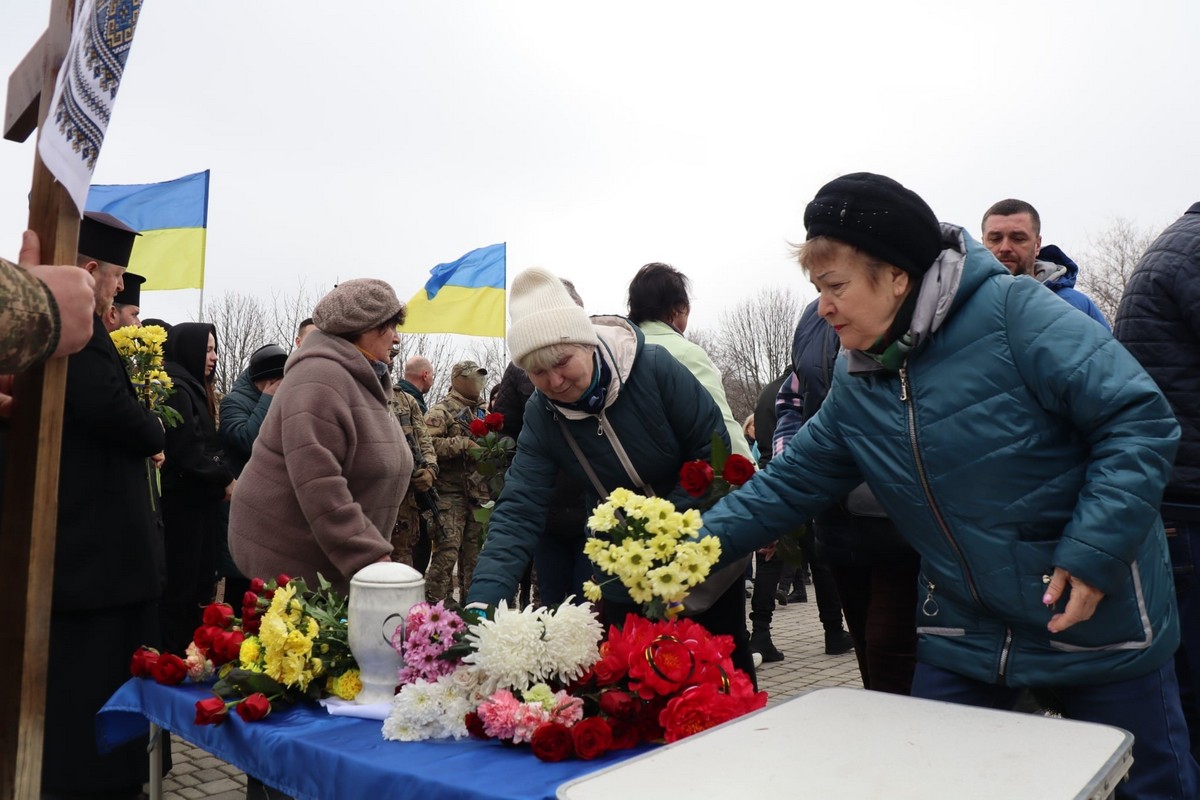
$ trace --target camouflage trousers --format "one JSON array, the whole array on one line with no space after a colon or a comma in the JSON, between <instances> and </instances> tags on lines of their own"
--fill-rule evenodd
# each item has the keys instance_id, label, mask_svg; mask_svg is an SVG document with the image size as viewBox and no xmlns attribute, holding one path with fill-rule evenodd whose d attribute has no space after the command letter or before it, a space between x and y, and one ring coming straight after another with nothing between
<instances>
[{"instance_id":1,"label":"camouflage trousers","mask_svg":"<svg viewBox=\"0 0 1200 800\"><path fill-rule=\"evenodd\" d=\"M391 541L393 548L392 560L416 568L414 561L414 550L421 536L421 514L410 492L401 504L398 517L392 532Z\"/></svg>"},{"instance_id":2,"label":"camouflage trousers","mask_svg":"<svg viewBox=\"0 0 1200 800\"><path fill-rule=\"evenodd\" d=\"M439 515L443 530L439 530L436 524L430 528L433 552L426 575L426 597L429 602L438 602L453 595L452 574L457 563L458 569L459 600L465 599L479 554L482 526L474 517L473 512L479 508L478 504L461 495L442 494L439 499Z\"/></svg>"}]
</instances>

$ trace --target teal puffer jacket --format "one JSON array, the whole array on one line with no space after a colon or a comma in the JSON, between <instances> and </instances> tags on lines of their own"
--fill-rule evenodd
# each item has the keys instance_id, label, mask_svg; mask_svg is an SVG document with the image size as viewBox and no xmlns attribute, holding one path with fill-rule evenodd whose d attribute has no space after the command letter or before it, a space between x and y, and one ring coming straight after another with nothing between
<instances>
[{"instance_id":1,"label":"teal puffer jacket","mask_svg":"<svg viewBox=\"0 0 1200 800\"><path fill-rule=\"evenodd\" d=\"M487 539L476 566L467 601L493 604L512 597L542 531L558 473L566 472L585 489L588 511L600 501L565 438L559 420L563 420L607 491L620 487L640 491L628 477L601 422L616 435L642 480L681 509L690 507L696 502L679 487L679 471L684 461L710 458L714 430L728 443L728 434L716 403L695 377L663 348L645 343L642 332L622 317L592 318L601 340L600 351L614 372L610 400L601 415L574 414L574 420L536 390L527 403L517 450L488 526ZM628 594L614 581L603 586L606 598L628 602Z\"/></svg>"},{"instance_id":2,"label":"teal puffer jacket","mask_svg":"<svg viewBox=\"0 0 1200 800\"><path fill-rule=\"evenodd\" d=\"M1180 635L1163 529L1157 509L1177 447L1179 428L1167 403L1147 374L1108 332L1029 278L1011 278L992 256L958 228L952 242L923 283L922 292L938 293L946 317L911 353L901 372L849 373L847 356L839 358L831 392L818 413L763 472L704 516L704 532L719 536L726 559L761 546L849 491L862 476L923 561L918 609L919 660L978 680L1020 687L1105 683L1146 674L1171 659ZM1054 611L1043 607L1044 579L1057 565L1105 593L1093 618L1055 635L1045 628Z\"/></svg>"}]
</instances>

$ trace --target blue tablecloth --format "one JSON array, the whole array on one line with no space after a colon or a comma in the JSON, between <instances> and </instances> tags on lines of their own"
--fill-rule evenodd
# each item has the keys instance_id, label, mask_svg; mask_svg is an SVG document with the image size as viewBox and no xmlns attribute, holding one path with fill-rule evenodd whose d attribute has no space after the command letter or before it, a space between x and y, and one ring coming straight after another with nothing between
<instances>
[{"instance_id":1,"label":"blue tablecloth","mask_svg":"<svg viewBox=\"0 0 1200 800\"><path fill-rule=\"evenodd\" d=\"M234 714L220 727L194 725L195 702L212 695L208 687L188 685L167 688L147 679L130 679L109 700L97 716L97 736L102 750L146 733L149 720L299 800L368 798L426 800L545 800L554 798L558 785L645 751L646 747L609 754L593 761L540 762L527 747L511 747L495 741L444 740L410 743L383 740L380 721L331 716L317 705L302 703L247 724Z\"/></svg>"}]
</instances>

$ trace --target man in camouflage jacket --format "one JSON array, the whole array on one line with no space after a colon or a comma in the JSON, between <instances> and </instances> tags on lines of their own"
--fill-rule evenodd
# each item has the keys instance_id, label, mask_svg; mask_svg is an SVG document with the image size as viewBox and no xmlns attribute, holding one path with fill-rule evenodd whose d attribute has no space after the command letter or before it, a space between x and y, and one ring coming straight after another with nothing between
<instances>
[{"instance_id":1,"label":"man in camouflage jacket","mask_svg":"<svg viewBox=\"0 0 1200 800\"><path fill-rule=\"evenodd\" d=\"M432 603L452 596L452 572L457 562L460 597L465 597L479 555L482 526L474 517L474 512L490 499L485 477L479 474L469 450L477 444L468 429L472 421L483 417L482 392L487 372L472 360L457 362L452 371L452 388L444 398L430 408L425 420L439 466L437 483L441 529L432 529L433 553L426 576L426 597Z\"/></svg>"},{"instance_id":2,"label":"man in camouflage jacket","mask_svg":"<svg viewBox=\"0 0 1200 800\"><path fill-rule=\"evenodd\" d=\"M404 431L405 437L413 453L414 471L401 505L398 517L392 533L393 560L413 567L424 573L427 564L416 564L414 557L414 550L420 537L422 525L433 527L437 524L433 519L424 518L417 502L416 493L427 491L432 488L438 473L437 457L418 400L407 392L397 388L390 404Z\"/></svg>"}]
</instances>

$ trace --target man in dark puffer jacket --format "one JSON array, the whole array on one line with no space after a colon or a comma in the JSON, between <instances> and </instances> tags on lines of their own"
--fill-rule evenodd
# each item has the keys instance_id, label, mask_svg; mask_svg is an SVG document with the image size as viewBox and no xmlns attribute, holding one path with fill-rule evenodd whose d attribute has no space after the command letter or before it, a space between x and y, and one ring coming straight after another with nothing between
<instances>
[{"instance_id":1,"label":"man in dark puffer jacket","mask_svg":"<svg viewBox=\"0 0 1200 800\"><path fill-rule=\"evenodd\" d=\"M1175 661L1193 754L1200 758L1200 583L1195 572L1196 555L1200 552L1200 201L1158 237L1139 262L1127 284L1115 319L1114 336L1132 353L1158 385L1170 403L1181 428L1181 442L1161 508L1172 561L1182 637Z\"/></svg>"}]
</instances>

